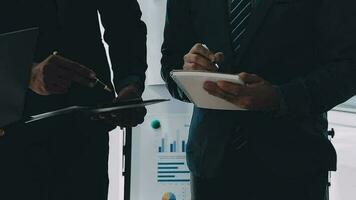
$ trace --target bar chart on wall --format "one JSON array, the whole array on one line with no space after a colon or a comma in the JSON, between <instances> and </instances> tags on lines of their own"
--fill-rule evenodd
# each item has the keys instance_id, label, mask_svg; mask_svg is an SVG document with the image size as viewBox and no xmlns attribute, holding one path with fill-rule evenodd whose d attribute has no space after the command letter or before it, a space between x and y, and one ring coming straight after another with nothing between
<instances>
[{"instance_id":1,"label":"bar chart on wall","mask_svg":"<svg viewBox=\"0 0 356 200\"><path fill-rule=\"evenodd\" d=\"M134 188L131 193L133 196L132 200L142 200L146 199L159 200L190 200L190 174L186 160L186 150L190 120L190 114L167 114L163 115L153 115L146 117L145 123L135 130L142 135L135 140L140 140L139 149L134 149L133 165L134 169L132 183Z\"/></svg>"},{"instance_id":2,"label":"bar chart on wall","mask_svg":"<svg viewBox=\"0 0 356 200\"><path fill-rule=\"evenodd\" d=\"M163 133L158 143L157 166L157 181L160 183L190 183L190 174L186 164L185 154L186 150L186 140L187 136L186 131L182 136L181 130L177 129L175 133ZM185 125L184 129L188 129L189 125Z\"/></svg>"},{"instance_id":3,"label":"bar chart on wall","mask_svg":"<svg viewBox=\"0 0 356 200\"><path fill-rule=\"evenodd\" d=\"M186 149L186 140L182 139L184 140L181 139L181 134L178 129L175 136L176 136L170 143L168 136L169 134L163 136L160 141L161 143L161 144L158 148L158 152L161 153L168 153L166 152L173 153L185 153ZM170 136L174 136L173 134Z\"/></svg>"}]
</instances>

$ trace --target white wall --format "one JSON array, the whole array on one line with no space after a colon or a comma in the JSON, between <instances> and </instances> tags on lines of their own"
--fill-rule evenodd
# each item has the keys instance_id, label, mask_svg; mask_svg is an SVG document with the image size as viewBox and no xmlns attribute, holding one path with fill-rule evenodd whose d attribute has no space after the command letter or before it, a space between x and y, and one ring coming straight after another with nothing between
<instances>
[{"instance_id":1,"label":"white wall","mask_svg":"<svg viewBox=\"0 0 356 200\"><path fill-rule=\"evenodd\" d=\"M118 128L110 132L109 149L110 147L109 154L109 189L108 200L123 200L124 184L124 177L122 176L123 166L122 167L123 163L122 161L123 157L123 131ZM106 41L102 40L105 46L107 53L107 57L109 58L108 49L108 45L104 42ZM101 26L101 31L103 35L104 30L103 26ZM100 23L101 23L100 16L101 15L98 15ZM110 59L109 59L109 63L111 67L111 64ZM113 77L112 74L112 70L111 73L111 77Z\"/></svg>"},{"instance_id":2,"label":"white wall","mask_svg":"<svg viewBox=\"0 0 356 200\"><path fill-rule=\"evenodd\" d=\"M336 149L338 157L338 168L337 172L332 173L330 193L331 200L352 200L356 199L356 113L355 115L356 110L348 110L354 113L343 112L337 111L332 111L328 113L329 123L329 127L334 128L336 133L335 137L332 141Z\"/></svg>"},{"instance_id":3,"label":"white wall","mask_svg":"<svg viewBox=\"0 0 356 200\"><path fill-rule=\"evenodd\" d=\"M116 129L110 133L110 139L109 146L110 144L109 159L109 182L110 180L109 189L109 193L108 200L123 200L124 182L124 180L122 174L122 153L123 155L122 149L123 145L122 144L123 140L122 139L123 133L120 129Z\"/></svg>"},{"instance_id":4,"label":"white wall","mask_svg":"<svg viewBox=\"0 0 356 200\"><path fill-rule=\"evenodd\" d=\"M166 0L138 0L143 14L141 19L146 23L148 31L147 37L148 57L147 61L148 61L149 68L146 74L147 76L146 85L152 85L162 84L164 83L160 75L160 70L161 66L160 62L161 56L161 45L163 41L163 36L165 20L166 12Z\"/></svg>"}]
</instances>

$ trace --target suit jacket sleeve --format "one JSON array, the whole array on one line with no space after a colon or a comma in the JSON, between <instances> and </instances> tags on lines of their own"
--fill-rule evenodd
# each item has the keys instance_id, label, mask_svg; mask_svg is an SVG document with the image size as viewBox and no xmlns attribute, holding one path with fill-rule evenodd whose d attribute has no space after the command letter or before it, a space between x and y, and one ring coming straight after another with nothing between
<instances>
[{"instance_id":1,"label":"suit jacket sleeve","mask_svg":"<svg viewBox=\"0 0 356 200\"><path fill-rule=\"evenodd\" d=\"M120 1L112 0L104 0L100 2L99 11L102 23L105 29L104 35L104 39L109 46L109 51L112 67L114 74L114 82L117 92L128 85L135 84L142 93L144 89L145 75L147 68L147 56L146 39L147 31L146 26L141 19L142 14L138 2L135 0L124 0Z\"/></svg>"},{"instance_id":2,"label":"suit jacket sleeve","mask_svg":"<svg viewBox=\"0 0 356 200\"><path fill-rule=\"evenodd\" d=\"M280 86L281 91L288 108L288 114L302 116L326 112L334 107L350 98L356 94L356 28L355 24L356 18L356 2L352 0L346 0L334 1L324 0L317 14L318 18L316 22L316 38L318 38L316 42L318 47L315 55L319 57L320 63L320 67L315 70L311 73Z\"/></svg>"},{"instance_id":3,"label":"suit jacket sleeve","mask_svg":"<svg viewBox=\"0 0 356 200\"><path fill-rule=\"evenodd\" d=\"M184 55L188 53L193 46L195 42L193 28L192 24L192 20L190 16L190 0L167 0L167 12L165 28L164 35L164 41L162 47L162 57L161 61L162 65L161 74L162 77L166 83L169 90L172 96L180 100L184 101L188 101L188 98L184 94L177 86L170 76L170 72L175 69L182 69L183 65L183 59Z\"/></svg>"}]
</instances>

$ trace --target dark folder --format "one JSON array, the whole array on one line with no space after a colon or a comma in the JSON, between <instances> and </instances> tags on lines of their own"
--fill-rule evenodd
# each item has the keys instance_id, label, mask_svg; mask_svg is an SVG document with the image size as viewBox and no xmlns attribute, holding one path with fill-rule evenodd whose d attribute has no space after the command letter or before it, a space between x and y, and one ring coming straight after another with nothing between
<instances>
[{"instance_id":1,"label":"dark folder","mask_svg":"<svg viewBox=\"0 0 356 200\"><path fill-rule=\"evenodd\" d=\"M33 28L15 32L0 34L0 127L3 127L18 121L22 118L25 97L28 86L33 58L38 34L38 28Z\"/></svg>"}]
</instances>

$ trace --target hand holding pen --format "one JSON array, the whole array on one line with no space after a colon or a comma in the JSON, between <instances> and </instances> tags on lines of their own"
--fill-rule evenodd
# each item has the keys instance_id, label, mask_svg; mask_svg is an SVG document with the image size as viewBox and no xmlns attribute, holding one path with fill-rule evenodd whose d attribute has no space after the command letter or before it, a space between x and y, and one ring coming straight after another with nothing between
<instances>
[{"instance_id":1,"label":"hand holding pen","mask_svg":"<svg viewBox=\"0 0 356 200\"><path fill-rule=\"evenodd\" d=\"M31 77L30 82L30 88L35 92L40 95L62 94L67 93L73 82L75 82L88 87L93 87L99 84L108 92L112 92L110 88L97 78L95 72L88 68L76 62L72 61L57 54L57 52L55 52L51 55L45 60L40 63L34 65L32 69Z\"/></svg>"},{"instance_id":2,"label":"hand holding pen","mask_svg":"<svg viewBox=\"0 0 356 200\"><path fill-rule=\"evenodd\" d=\"M220 52L216 53L211 52L209 49L206 45L197 43L199 44L194 45L190 51L189 53L184 56L184 64L183 69L186 70L213 71L212 72L218 71L219 67L218 63L222 62L224 59L224 54Z\"/></svg>"}]
</instances>

